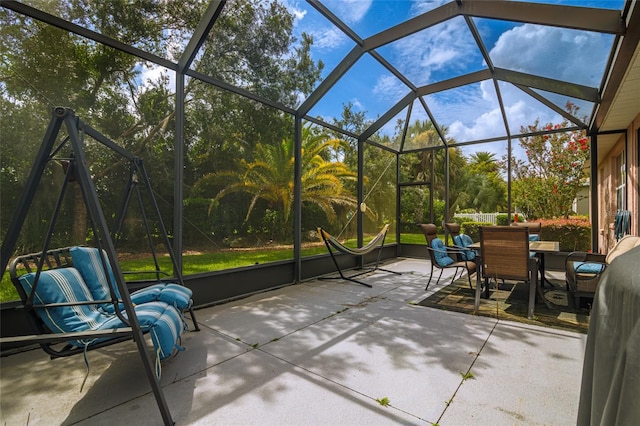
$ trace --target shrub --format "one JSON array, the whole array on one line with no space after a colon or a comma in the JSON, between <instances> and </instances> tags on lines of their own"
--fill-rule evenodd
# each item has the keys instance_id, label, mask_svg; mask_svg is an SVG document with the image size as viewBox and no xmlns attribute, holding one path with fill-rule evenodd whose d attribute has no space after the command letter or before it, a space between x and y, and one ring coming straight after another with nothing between
<instances>
[{"instance_id":1,"label":"shrub","mask_svg":"<svg viewBox=\"0 0 640 426\"><path fill-rule=\"evenodd\" d=\"M493 224L489 222L466 222L461 225L461 232L469 236L472 240L476 242L480 240L479 233L479 226L492 226Z\"/></svg>"},{"instance_id":2,"label":"shrub","mask_svg":"<svg viewBox=\"0 0 640 426\"><path fill-rule=\"evenodd\" d=\"M552 219L542 219L538 221L542 224L541 234L540 236L542 240L559 241L560 251L568 252L575 251L591 251L591 223L585 216L572 216L568 218Z\"/></svg>"},{"instance_id":3,"label":"shrub","mask_svg":"<svg viewBox=\"0 0 640 426\"><path fill-rule=\"evenodd\" d=\"M501 226L508 226L509 224L508 218L508 214L504 213L506 214L501 214L497 215L496 220L496 225ZM518 213L516 218L516 214L512 214L511 217L512 222L524 222L523 215Z\"/></svg>"},{"instance_id":4,"label":"shrub","mask_svg":"<svg viewBox=\"0 0 640 426\"><path fill-rule=\"evenodd\" d=\"M453 218L454 222L455 222L461 225L465 223L473 222L473 220L472 218L464 217L455 217Z\"/></svg>"}]
</instances>

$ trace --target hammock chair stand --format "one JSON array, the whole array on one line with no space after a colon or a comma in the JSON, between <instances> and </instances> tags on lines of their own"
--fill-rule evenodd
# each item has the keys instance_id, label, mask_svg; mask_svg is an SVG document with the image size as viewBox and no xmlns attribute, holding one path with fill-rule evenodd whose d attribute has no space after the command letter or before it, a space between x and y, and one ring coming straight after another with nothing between
<instances>
[{"instance_id":1,"label":"hammock chair stand","mask_svg":"<svg viewBox=\"0 0 640 426\"><path fill-rule=\"evenodd\" d=\"M164 243L173 262L174 272L179 284L183 284L182 278L146 174L140 160L79 119L70 108L55 107L45 135L35 159L0 250L0 272L4 275L38 187L42 179L48 162L52 161L62 148L69 143L72 153L70 157L61 162L65 171L65 179L46 234L41 255L36 262L34 289L27 298L21 293L23 302L19 309L25 309L33 322L40 320L34 309L61 306L73 306L68 303L44 305L33 299L39 276L44 267L57 268L59 263L52 265L47 255L59 251L49 249L55 224L59 214L64 196L69 182L78 182L82 194L97 248L100 252L103 268L106 261L112 268L115 282L110 284L111 300L80 302L85 305L107 302L122 306L116 309L116 315L127 327L122 327L97 331L64 332L54 333L46 327L35 327L37 334L0 338L2 344L19 344L39 343L52 358L76 354L78 347L66 346L70 350L50 351L44 348L55 343L105 338L109 341L96 343L95 347L100 347L131 339L135 341L144 369L161 414L164 425L170 425L174 423L155 370L138 316L131 299L123 273L118 262L115 244L122 217L118 214L115 234L110 234L105 215L100 203L83 148L85 135L91 136L95 140L129 160L136 173L148 190L152 205L158 215L160 230L164 235ZM56 141L63 122L66 126L67 136L56 147ZM122 207L126 208L131 191L127 191ZM120 293L121 301L114 296L114 285ZM190 311L196 328L195 317ZM96 348L88 346L87 350Z\"/></svg>"},{"instance_id":2,"label":"hammock chair stand","mask_svg":"<svg viewBox=\"0 0 640 426\"><path fill-rule=\"evenodd\" d=\"M387 223L383 228L368 244L360 248L350 248L340 243L337 239L322 228L318 226L318 233L325 244L339 275L337 276L319 277L318 280L330 280L341 279L350 281L367 287L372 289L372 285L356 279L356 277L379 270L398 275L402 275L401 273L385 269L379 267L383 248L389 226ZM362 268L358 273L347 276L344 274L336 258L336 254L341 253L356 257L365 255L373 251L376 247L380 247L374 267Z\"/></svg>"}]
</instances>

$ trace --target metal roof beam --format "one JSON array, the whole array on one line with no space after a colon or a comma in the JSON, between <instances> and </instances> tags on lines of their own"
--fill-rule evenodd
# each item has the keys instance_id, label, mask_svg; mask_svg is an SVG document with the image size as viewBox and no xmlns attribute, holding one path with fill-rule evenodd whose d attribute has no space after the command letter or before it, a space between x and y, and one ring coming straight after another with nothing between
<instances>
[{"instance_id":1,"label":"metal roof beam","mask_svg":"<svg viewBox=\"0 0 640 426\"><path fill-rule=\"evenodd\" d=\"M567 82L509 70L500 68L496 68L494 72L494 77L498 80L504 81L518 85L535 88L546 91L563 95L596 103L599 99L598 89L594 88Z\"/></svg>"},{"instance_id":2,"label":"metal roof beam","mask_svg":"<svg viewBox=\"0 0 640 426\"><path fill-rule=\"evenodd\" d=\"M363 41L353 29L342 21L325 6L320 1L316 0L307 0L309 4L313 7L322 15L343 32L358 44L362 45Z\"/></svg>"},{"instance_id":3,"label":"metal roof beam","mask_svg":"<svg viewBox=\"0 0 640 426\"><path fill-rule=\"evenodd\" d=\"M428 85L419 87L417 90L417 96L423 96L459 87L469 84L475 83L490 79L492 78L492 74L488 69L475 72Z\"/></svg>"},{"instance_id":4,"label":"metal roof beam","mask_svg":"<svg viewBox=\"0 0 640 426\"><path fill-rule=\"evenodd\" d=\"M366 52L438 24L459 15L527 23L614 34L624 34L626 30L624 22L619 11L615 10L581 7L519 2L511 2L490 0L486 1L471 1L451 2L376 34L364 40L363 46Z\"/></svg>"},{"instance_id":5,"label":"metal roof beam","mask_svg":"<svg viewBox=\"0 0 640 426\"><path fill-rule=\"evenodd\" d=\"M583 122L566 111L548 100L544 97L528 87L523 86L516 84L514 85L521 90L537 100L563 117L567 120L573 123L577 126L585 130L588 126Z\"/></svg>"},{"instance_id":6,"label":"metal roof beam","mask_svg":"<svg viewBox=\"0 0 640 426\"><path fill-rule=\"evenodd\" d=\"M194 32L178 62L178 71L181 72L190 67L197 53L207 37L210 31L221 12L227 0L213 0L208 6L195 31Z\"/></svg>"},{"instance_id":7,"label":"metal roof beam","mask_svg":"<svg viewBox=\"0 0 640 426\"><path fill-rule=\"evenodd\" d=\"M414 92L410 92L383 115L361 134L360 139L365 140L372 136L373 134L381 128L396 115L405 108L408 104L412 102L416 97Z\"/></svg>"},{"instance_id":8,"label":"metal roof beam","mask_svg":"<svg viewBox=\"0 0 640 426\"><path fill-rule=\"evenodd\" d=\"M49 24L66 31L73 33L140 58L175 71L177 70L177 64L166 59L124 43L102 34L88 29L19 2L2 0L0 6L7 8L21 14Z\"/></svg>"},{"instance_id":9,"label":"metal roof beam","mask_svg":"<svg viewBox=\"0 0 640 426\"><path fill-rule=\"evenodd\" d=\"M364 40L363 48L368 51L397 40L445 21L459 14L459 7L454 3L448 3L444 5L416 17L405 21L393 27L372 36Z\"/></svg>"},{"instance_id":10,"label":"metal roof beam","mask_svg":"<svg viewBox=\"0 0 640 426\"><path fill-rule=\"evenodd\" d=\"M460 14L468 16L527 23L598 32L614 34L624 34L625 26L619 10L569 6L521 2L493 1L474 1L462 1L460 5Z\"/></svg>"},{"instance_id":11,"label":"metal roof beam","mask_svg":"<svg viewBox=\"0 0 640 426\"><path fill-rule=\"evenodd\" d=\"M338 81L355 63L364 53L363 49L359 46L357 44L341 62L303 103L298 109L298 114L302 116L306 115L310 110Z\"/></svg>"}]
</instances>

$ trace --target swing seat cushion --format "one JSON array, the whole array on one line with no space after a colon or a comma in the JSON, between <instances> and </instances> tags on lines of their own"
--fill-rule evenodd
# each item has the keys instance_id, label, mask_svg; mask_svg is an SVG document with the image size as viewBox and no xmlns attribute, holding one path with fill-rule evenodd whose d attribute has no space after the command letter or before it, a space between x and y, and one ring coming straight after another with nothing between
<instances>
[{"instance_id":1,"label":"swing seat cushion","mask_svg":"<svg viewBox=\"0 0 640 426\"><path fill-rule=\"evenodd\" d=\"M76 305L36 308L36 312L45 324L51 331L59 333L114 329L129 327L115 315L104 313L94 304L77 304L94 301L90 292L78 270L74 266L56 269L41 271L34 296L34 304L76 303ZM183 320L180 312L173 306L158 300L134 306L138 320L143 331L150 333L152 342L161 360L171 356L181 349L179 344L181 335L186 329L186 324ZM19 281L28 295L32 292L36 272L31 272L19 277ZM97 343L107 339L96 339L90 342L78 340L68 342L76 346L83 346Z\"/></svg>"},{"instance_id":2,"label":"swing seat cushion","mask_svg":"<svg viewBox=\"0 0 640 426\"><path fill-rule=\"evenodd\" d=\"M116 281L110 264L106 262L106 274L103 265L97 248L83 247L72 247L70 251L74 266L79 270L95 300L110 300L109 281L115 286ZM162 301L181 310L188 309L192 302L192 292L188 287L173 283L159 283L136 291L130 294L133 305L143 304L153 301ZM106 303L100 306L107 313L115 313L115 306L110 303ZM116 296L121 299L117 287L114 287ZM108 260L105 252L103 251L104 259ZM120 304L120 311L124 306ZM107 273L109 277L107 281Z\"/></svg>"},{"instance_id":3,"label":"swing seat cushion","mask_svg":"<svg viewBox=\"0 0 640 426\"><path fill-rule=\"evenodd\" d=\"M141 327L144 332L149 332L153 345L157 352L157 354L161 360L172 356L182 349L180 345L181 336L186 329L186 323L183 321L181 313L174 307L164 302L154 301L135 306L134 308ZM103 330L127 327L117 316L113 315L106 321L99 326L98 330Z\"/></svg>"}]
</instances>

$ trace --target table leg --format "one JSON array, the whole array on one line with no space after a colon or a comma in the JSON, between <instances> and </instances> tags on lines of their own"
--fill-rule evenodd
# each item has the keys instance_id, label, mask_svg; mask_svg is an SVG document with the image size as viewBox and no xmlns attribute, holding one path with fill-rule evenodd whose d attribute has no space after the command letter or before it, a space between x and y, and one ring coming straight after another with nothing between
<instances>
[{"instance_id":1,"label":"table leg","mask_svg":"<svg viewBox=\"0 0 640 426\"><path fill-rule=\"evenodd\" d=\"M480 302L481 293L482 271L482 263L478 257L476 257L476 287L475 292L474 313L478 315Z\"/></svg>"},{"instance_id":2,"label":"table leg","mask_svg":"<svg viewBox=\"0 0 640 426\"><path fill-rule=\"evenodd\" d=\"M529 261L529 277L530 275L529 292L528 319L533 319L534 314L536 293L541 291L538 280L538 261L534 258L530 258Z\"/></svg>"},{"instance_id":3,"label":"table leg","mask_svg":"<svg viewBox=\"0 0 640 426\"><path fill-rule=\"evenodd\" d=\"M540 284L543 289L545 286L545 282L549 284L550 287L553 287L553 285L547 278L546 280L545 269L545 253L536 252L536 256L539 260L540 266L539 265L540 275Z\"/></svg>"},{"instance_id":4,"label":"table leg","mask_svg":"<svg viewBox=\"0 0 640 426\"><path fill-rule=\"evenodd\" d=\"M538 280L538 274L536 270L535 278L537 283L536 289L538 296L543 302L547 308L553 310L555 309L547 300L544 296L544 283L546 279L545 274L545 268L544 263L545 253L536 252L536 258L539 259L539 264L538 268L540 273L540 280ZM547 280L547 281L552 288L553 285Z\"/></svg>"}]
</instances>

